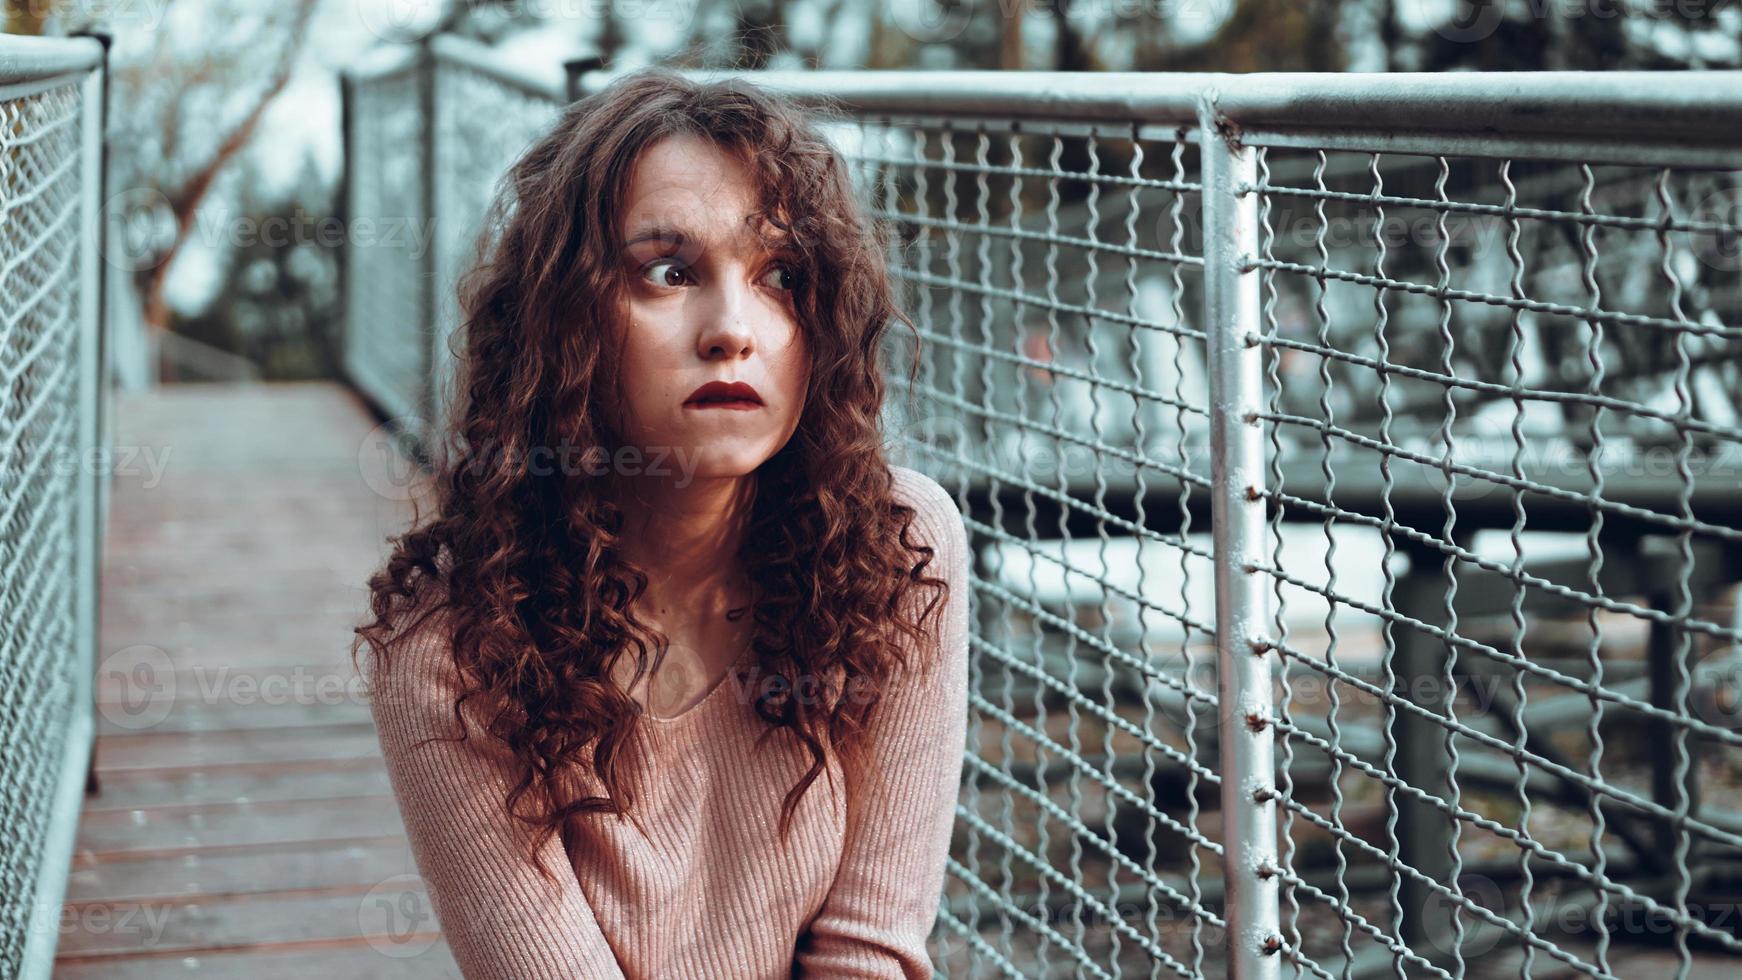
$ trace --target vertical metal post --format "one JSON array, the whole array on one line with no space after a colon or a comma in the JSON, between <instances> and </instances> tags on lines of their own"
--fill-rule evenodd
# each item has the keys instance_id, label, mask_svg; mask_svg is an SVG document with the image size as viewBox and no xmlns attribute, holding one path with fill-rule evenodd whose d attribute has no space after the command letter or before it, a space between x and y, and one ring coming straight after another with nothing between
<instances>
[{"instance_id":1,"label":"vertical metal post","mask_svg":"<svg viewBox=\"0 0 1742 980\"><path fill-rule=\"evenodd\" d=\"M565 87L568 101L573 102L584 97L583 79L587 73L602 70L605 66L605 60L603 56L596 54L573 57L564 61Z\"/></svg>"},{"instance_id":2,"label":"vertical metal post","mask_svg":"<svg viewBox=\"0 0 1742 980\"><path fill-rule=\"evenodd\" d=\"M357 143L354 132L356 125L356 83L350 71L340 71L338 79L340 95L340 129L343 160L334 199L342 230L341 245L337 263L339 296L344 308L340 318L340 368L350 379L353 387L358 387L354 365L359 356L359 342L358 305L349 292L358 282L351 267L357 260L353 234L356 220L354 204Z\"/></svg>"},{"instance_id":3,"label":"vertical metal post","mask_svg":"<svg viewBox=\"0 0 1742 980\"><path fill-rule=\"evenodd\" d=\"M105 58L83 81L81 168L85 202L80 217L79 321L77 409L79 421L77 439L76 565L75 614L78 618L75 711L85 722L74 731L91 742L82 752L88 756L94 748L94 682L97 665L98 590L101 549L100 505L109 462L101 415L107 376L103 361L102 286L107 255L103 249L105 186L103 177L107 63ZM94 758L86 758L81 784L92 785Z\"/></svg>"},{"instance_id":4,"label":"vertical metal post","mask_svg":"<svg viewBox=\"0 0 1742 980\"><path fill-rule=\"evenodd\" d=\"M443 266L447 251L442 240L451 233L438 213L440 193L438 185L439 166L436 158L439 139L437 92L438 64L431 37L427 36L419 41L415 70L419 103L416 111L420 120L419 157L423 217L435 234L435 239L421 260L425 301L425 320L431 332L428 345L423 398L419 409L423 414L426 430L417 434L427 447L433 446L447 423L444 393L449 373L448 341L450 332L449 317L445 311L446 279Z\"/></svg>"},{"instance_id":5,"label":"vertical metal post","mask_svg":"<svg viewBox=\"0 0 1742 980\"><path fill-rule=\"evenodd\" d=\"M1221 757L1229 976L1241 980L1280 976L1279 884L1276 878L1276 822L1271 645L1265 641L1268 603L1264 580L1253 568L1264 546L1263 433L1255 414L1261 409L1261 352L1256 340L1261 318L1260 276L1256 267L1259 240L1255 152L1239 142L1237 129L1217 111L1213 88L1198 105L1203 185L1205 317L1210 385L1211 493L1219 705L1218 724Z\"/></svg>"},{"instance_id":6,"label":"vertical metal post","mask_svg":"<svg viewBox=\"0 0 1742 980\"><path fill-rule=\"evenodd\" d=\"M78 169L79 208L76 282L77 311L73 396L77 425L72 445L34 446L34 452L51 453L72 448L74 498L72 592L73 642L65 667L74 681L61 755L33 894L12 899L32 902L24 915L26 924L18 976L23 980L45 980L51 975L81 809L91 776L95 738L94 679L96 669L98 561L100 556L100 482L106 478L109 460L95 452L102 444L99 393L108 376L100 359L102 264L109 259L103 248L103 160L106 60L99 60L77 84L80 90L80 135ZM35 397L46 399L59 397L46 390Z\"/></svg>"},{"instance_id":7,"label":"vertical metal post","mask_svg":"<svg viewBox=\"0 0 1742 980\"><path fill-rule=\"evenodd\" d=\"M81 331L81 373L89 388L81 388L81 460L89 460L92 469L80 475L88 480L88 506L79 513L81 605L79 613L89 624L88 648L79 652L89 668L82 674L80 698L95 711L94 681L97 665L101 558L107 529L110 484L111 394L113 388L109 320L110 261L118 244L107 239L113 225L109 218L109 145L106 137L110 87L109 58L113 37L105 31L83 30L73 36L89 36L103 46L102 63L83 84L87 111L83 121L83 170L91 206L83 217L82 239L92 251L80 271ZM85 780L87 794L99 791L94 727Z\"/></svg>"},{"instance_id":8,"label":"vertical metal post","mask_svg":"<svg viewBox=\"0 0 1742 980\"><path fill-rule=\"evenodd\" d=\"M1678 767L1677 724L1659 718L1648 718L1642 727L1648 742L1647 754L1650 762L1653 801L1674 812L1685 795L1690 812L1698 809L1698 740L1687 739L1685 750L1694 761L1678 788L1676 776ZM1678 672L1692 670L1692 664L1677 664L1678 658L1684 656L1678 644L1678 626L1653 620L1648 630L1647 653L1648 699L1653 706L1675 714L1682 709L1675 698ZM1672 820L1654 820L1653 840L1666 867L1672 867L1681 831ZM1679 608L1679 600L1671 582L1656 583L1647 597L1652 608L1674 616ZM1653 545L1673 545L1673 541L1634 538L1630 545L1642 568L1662 564L1662 555L1649 555L1646 550Z\"/></svg>"},{"instance_id":9,"label":"vertical metal post","mask_svg":"<svg viewBox=\"0 0 1742 980\"><path fill-rule=\"evenodd\" d=\"M1401 702L1412 702L1438 717L1448 717L1453 694L1441 684L1450 650L1445 640L1401 624L1395 629L1394 672L1397 681L1391 693ZM1454 818L1412 795L1393 788L1387 790L1398 812L1398 860L1441 885L1453 886L1450 842ZM1410 710L1397 709L1390 726L1391 736L1396 745L1395 772L1399 781L1441 799L1450 797L1450 759L1445 751L1445 726ZM1402 908L1402 940L1418 953L1437 963L1452 959L1455 911L1446 896L1412 876L1401 876L1399 898ZM1408 546L1409 571L1396 582L1391 601L1396 614L1444 628L1447 622L1443 609L1445 583L1439 570L1440 553L1424 547Z\"/></svg>"}]
</instances>

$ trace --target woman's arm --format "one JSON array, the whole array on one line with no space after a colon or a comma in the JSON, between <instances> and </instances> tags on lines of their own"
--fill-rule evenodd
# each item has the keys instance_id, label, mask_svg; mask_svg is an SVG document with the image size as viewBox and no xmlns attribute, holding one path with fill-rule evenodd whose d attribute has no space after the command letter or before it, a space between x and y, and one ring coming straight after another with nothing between
<instances>
[{"instance_id":1,"label":"woman's arm","mask_svg":"<svg viewBox=\"0 0 1742 980\"><path fill-rule=\"evenodd\" d=\"M934 972L926 947L941 897L963 766L967 717L968 639L968 568L965 530L955 500L930 477L896 466L897 492L919 511L913 535L936 550L924 573L948 579L951 589L941 617L941 649L931 651L924 673L899 675L899 687L885 693L866 732L868 752L864 766L847 773L846 839L838 872L828 896L795 950L795 978L886 978L930 980ZM914 590L912 610L922 609L931 590Z\"/></svg>"},{"instance_id":2,"label":"woman's arm","mask_svg":"<svg viewBox=\"0 0 1742 980\"><path fill-rule=\"evenodd\" d=\"M504 801L512 782L514 758L507 746L484 729L478 695L461 707L467 730L464 741L421 741L432 736L460 736L452 711L459 692L459 680L438 615L425 618L391 653L387 672L377 671L371 651L370 702L386 764L412 849L444 936L466 980L622 980L624 975L576 879L559 833L544 844L540 854L556 882L546 881L526 859L533 829L507 815Z\"/></svg>"}]
</instances>

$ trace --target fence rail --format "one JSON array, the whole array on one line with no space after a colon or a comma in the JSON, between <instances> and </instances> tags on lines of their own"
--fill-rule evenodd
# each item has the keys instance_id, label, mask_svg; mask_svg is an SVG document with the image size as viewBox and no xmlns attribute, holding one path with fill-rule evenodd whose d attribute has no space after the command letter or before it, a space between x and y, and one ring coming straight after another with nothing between
<instances>
[{"instance_id":1,"label":"fence rail","mask_svg":"<svg viewBox=\"0 0 1742 980\"><path fill-rule=\"evenodd\" d=\"M1742 77L1729 73L1382 76L764 72L750 77L818 108L857 178L867 208L893 229L889 261L920 334L923 372L888 408L894 450L958 495L975 548L971 744L935 958L945 975L1520 976L1557 970L1609 978L1656 941L1671 974L1742 953L1733 898L1742 879L1742 680L1736 586L1742 579L1742 360ZM353 74L353 114L428 134L420 164L439 230L435 262L405 269L368 250L352 253L353 288L425 280L430 308L452 304L452 273L495 179L566 98L561 85L494 66L488 51L443 38L421 60L434 82ZM439 419L439 370L406 362L399 402ZM351 164L354 213L392 213L370 192L374 123ZM353 306L352 347L389 346L388 327ZM571 77L567 93L596 92L614 76L596 71ZM438 324L423 351L439 351L452 311L409 322ZM895 332L891 365L905 364L905 332Z\"/></svg>"},{"instance_id":2,"label":"fence rail","mask_svg":"<svg viewBox=\"0 0 1742 980\"><path fill-rule=\"evenodd\" d=\"M100 296L103 284L99 229L102 198L104 47L95 39L44 39L0 35L0 311L0 618L0 857L0 976L33 978L49 976L94 736L92 711L98 556L107 498L98 449L106 444Z\"/></svg>"}]
</instances>

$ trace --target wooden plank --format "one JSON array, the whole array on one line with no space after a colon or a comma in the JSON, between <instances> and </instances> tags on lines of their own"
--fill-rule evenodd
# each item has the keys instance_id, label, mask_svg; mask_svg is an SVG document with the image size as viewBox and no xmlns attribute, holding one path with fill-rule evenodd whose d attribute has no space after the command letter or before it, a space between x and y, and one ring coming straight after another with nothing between
<instances>
[{"instance_id":1,"label":"wooden plank","mask_svg":"<svg viewBox=\"0 0 1742 980\"><path fill-rule=\"evenodd\" d=\"M386 772L379 759L332 760L314 759L299 763L104 772L99 793L87 796L84 812L90 814L166 805L212 803L246 799L260 801L301 800L386 793L392 790Z\"/></svg>"},{"instance_id":2,"label":"wooden plank","mask_svg":"<svg viewBox=\"0 0 1742 980\"><path fill-rule=\"evenodd\" d=\"M100 666L94 686L99 707L106 703L142 711L147 699L158 694L193 701L206 701L213 690L229 690L235 698L242 691L271 691L274 685L292 684L292 690L349 690L352 684L362 685L361 677L353 669L347 649L342 658L295 662L277 658L265 662L223 663L221 651L213 651L213 660L209 664L196 659L182 667L189 658L180 650L155 647L148 649L135 648L115 653ZM360 650L358 668L366 663Z\"/></svg>"},{"instance_id":3,"label":"wooden plank","mask_svg":"<svg viewBox=\"0 0 1742 980\"><path fill-rule=\"evenodd\" d=\"M59 959L63 961L143 954L158 956L199 954L213 951L272 948L307 942L353 942L368 950L370 937L389 949L395 948L396 938L421 934L431 943L439 931L419 879L387 879L353 891L146 902L87 903L64 912L63 919L86 927L63 934ZM383 912L380 901L403 903Z\"/></svg>"},{"instance_id":4,"label":"wooden plank","mask_svg":"<svg viewBox=\"0 0 1742 980\"><path fill-rule=\"evenodd\" d=\"M188 672L192 693L172 699L166 712L146 712L148 701L112 699L98 702L96 716L98 736L122 737L142 732L222 735L239 731L284 731L316 726L373 725L367 697L350 695L350 688L328 678L331 672L302 674L265 672L247 674L219 669L203 674Z\"/></svg>"},{"instance_id":5,"label":"wooden plank","mask_svg":"<svg viewBox=\"0 0 1742 980\"><path fill-rule=\"evenodd\" d=\"M445 942L438 939L433 946L413 956L389 956L363 942L298 944L294 946L192 954L176 953L169 962L160 957L106 957L88 960L64 960L56 964L55 980L159 980L166 976L194 976L216 980L296 980L318 977L325 980L458 980L461 976Z\"/></svg>"},{"instance_id":6,"label":"wooden plank","mask_svg":"<svg viewBox=\"0 0 1742 980\"><path fill-rule=\"evenodd\" d=\"M318 759L341 760L380 758L379 740L372 724L343 724L326 726L309 726L291 737L282 732L270 730L211 733L145 733L99 739L97 747L100 774L120 770L197 768L204 766L290 762Z\"/></svg>"},{"instance_id":7,"label":"wooden plank","mask_svg":"<svg viewBox=\"0 0 1742 980\"><path fill-rule=\"evenodd\" d=\"M417 870L407 841L397 840L335 844L326 842L296 847L283 846L132 859L114 856L75 870L68 880L67 899L69 906L106 901L146 901L260 893L352 889L358 884L378 882L400 874L415 874Z\"/></svg>"},{"instance_id":8,"label":"wooden plank","mask_svg":"<svg viewBox=\"0 0 1742 980\"><path fill-rule=\"evenodd\" d=\"M237 847L284 842L309 842L395 834L403 831L403 823L392 795L304 801L218 803L189 806L170 806L86 814L81 820L76 840L78 850L105 856L122 855L133 852L208 847Z\"/></svg>"}]
</instances>

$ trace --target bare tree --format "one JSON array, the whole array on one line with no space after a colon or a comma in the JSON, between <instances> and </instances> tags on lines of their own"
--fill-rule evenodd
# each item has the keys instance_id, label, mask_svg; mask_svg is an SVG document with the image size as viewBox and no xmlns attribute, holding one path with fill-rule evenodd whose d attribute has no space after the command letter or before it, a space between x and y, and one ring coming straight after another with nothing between
<instances>
[{"instance_id":1,"label":"bare tree","mask_svg":"<svg viewBox=\"0 0 1742 980\"><path fill-rule=\"evenodd\" d=\"M275 6L208 1L196 14L215 28L196 46L185 45L186 37L170 27L168 17L190 14L185 1L180 9L168 11L142 57L119 53L111 65L114 93L111 139L128 151L116 156L131 172L117 175L120 188L155 190L150 197L166 206L174 233L165 246L133 272L146 327L166 330L171 320L164 287L175 260L193 230L197 213L225 167L249 146L269 105L288 84L307 35L316 0L295 0Z\"/></svg>"}]
</instances>

